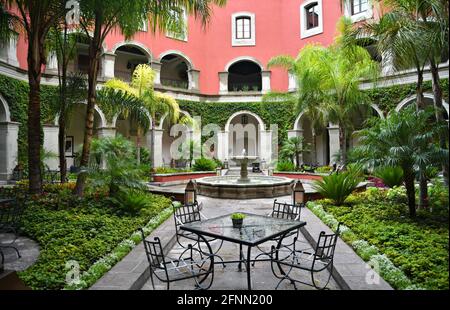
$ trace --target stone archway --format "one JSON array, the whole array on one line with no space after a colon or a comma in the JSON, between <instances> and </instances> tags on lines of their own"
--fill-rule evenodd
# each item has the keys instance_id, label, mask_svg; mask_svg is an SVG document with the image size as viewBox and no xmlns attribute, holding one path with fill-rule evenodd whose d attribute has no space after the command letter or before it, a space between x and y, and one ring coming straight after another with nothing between
<instances>
[{"instance_id":1,"label":"stone archway","mask_svg":"<svg viewBox=\"0 0 450 310\"><path fill-rule=\"evenodd\" d=\"M18 160L18 141L19 123L13 122L11 120L11 116L9 107L6 101L0 93L0 183L5 182L11 179L13 174L13 171L17 164Z\"/></svg>"}]
</instances>

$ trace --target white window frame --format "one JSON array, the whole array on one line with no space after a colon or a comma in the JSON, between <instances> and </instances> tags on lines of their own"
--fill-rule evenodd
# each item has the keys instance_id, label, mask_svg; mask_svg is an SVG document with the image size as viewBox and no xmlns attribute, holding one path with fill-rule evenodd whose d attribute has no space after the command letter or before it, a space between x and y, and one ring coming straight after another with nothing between
<instances>
[{"instance_id":1,"label":"white window frame","mask_svg":"<svg viewBox=\"0 0 450 310\"><path fill-rule=\"evenodd\" d=\"M182 16L184 24L185 25L184 32L180 34L174 33L173 33L169 31L166 32L166 37L173 39L187 42L188 40L188 18L186 10L183 7L182 9L183 13Z\"/></svg>"},{"instance_id":2,"label":"white window frame","mask_svg":"<svg viewBox=\"0 0 450 310\"><path fill-rule=\"evenodd\" d=\"M307 0L302 3L300 7L300 37L303 39L316 35L323 33L323 11L322 0ZM318 15L319 20L318 22L318 26L310 29L307 29L307 18L306 14L307 12L306 8L313 3L317 3Z\"/></svg>"},{"instance_id":3,"label":"white window frame","mask_svg":"<svg viewBox=\"0 0 450 310\"><path fill-rule=\"evenodd\" d=\"M344 10L345 16L349 17L351 19L352 23L354 23L368 19L371 19L373 16L373 4L371 0L368 0L368 7L367 11L363 12L353 15L352 14L351 0L346 0L344 6Z\"/></svg>"},{"instance_id":4,"label":"white window frame","mask_svg":"<svg viewBox=\"0 0 450 310\"><path fill-rule=\"evenodd\" d=\"M237 12L233 14L232 13L231 20L232 46L255 46L256 44L256 31L255 14L250 12ZM245 17L250 18L251 36L249 39L237 39L236 36L237 31L236 28L236 19L241 17Z\"/></svg>"}]
</instances>

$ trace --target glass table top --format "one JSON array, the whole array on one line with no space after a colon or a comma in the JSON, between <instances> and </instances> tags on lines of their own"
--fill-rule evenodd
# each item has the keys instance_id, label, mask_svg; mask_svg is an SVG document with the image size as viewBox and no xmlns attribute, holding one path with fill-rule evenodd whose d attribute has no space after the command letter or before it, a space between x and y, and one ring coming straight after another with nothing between
<instances>
[{"instance_id":1,"label":"glass table top","mask_svg":"<svg viewBox=\"0 0 450 310\"><path fill-rule=\"evenodd\" d=\"M241 212L239 212L246 215L241 228L234 228L232 222L230 214L210 219L183 225L180 228L184 230L208 236L252 246L256 245L278 236L306 225L306 222L291 220L274 218L267 216L258 215Z\"/></svg>"}]
</instances>

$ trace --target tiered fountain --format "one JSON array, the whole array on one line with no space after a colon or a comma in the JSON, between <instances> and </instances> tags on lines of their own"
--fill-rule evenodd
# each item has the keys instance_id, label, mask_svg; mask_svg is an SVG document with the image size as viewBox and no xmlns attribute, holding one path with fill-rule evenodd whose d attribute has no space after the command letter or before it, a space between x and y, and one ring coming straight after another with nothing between
<instances>
[{"instance_id":1,"label":"tiered fountain","mask_svg":"<svg viewBox=\"0 0 450 310\"><path fill-rule=\"evenodd\" d=\"M248 175L248 164L257 160L257 156L247 156L245 148L241 156L232 157L232 160L236 162L240 165L240 176L226 176L206 177L197 180L197 183L199 194L210 197L221 198L242 199L265 198L269 198L288 195L291 193L291 185L294 181L288 178L268 176L263 175L251 176Z\"/></svg>"}]
</instances>

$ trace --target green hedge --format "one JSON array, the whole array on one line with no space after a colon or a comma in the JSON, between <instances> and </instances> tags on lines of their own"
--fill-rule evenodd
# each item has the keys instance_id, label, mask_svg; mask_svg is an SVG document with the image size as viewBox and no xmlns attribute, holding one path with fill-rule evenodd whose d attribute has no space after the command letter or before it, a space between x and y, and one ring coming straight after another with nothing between
<instances>
[{"instance_id":1,"label":"green hedge","mask_svg":"<svg viewBox=\"0 0 450 310\"><path fill-rule=\"evenodd\" d=\"M115 254L108 258L109 267L127 254L133 246L130 241L139 241L134 234L138 228L143 227L153 228L171 214L165 211L171 204L170 199L160 196L148 194L148 198L152 206L136 215L129 215L121 213L111 207L106 196L102 191L86 195L83 199L72 195L73 184L63 185L46 186L44 195L27 202L27 208L23 217L21 226L25 235L38 242L40 249L40 254L36 263L24 271L19 273L20 278L29 286L34 289L54 289L73 288L66 283L66 275L70 271L65 264L71 261L76 261L80 267L80 274L85 284L74 288L85 288L94 283L108 268L99 263L111 252ZM17 197L20 201L24 196L26 186L9 189L4 188L0 189L0 197ZM159 219L149 227L149 222ZM165 214L165 218L159 218L160 214ZM132 240L124 242L127 238Z\"/></svg>"},{"instance_id":2,"label":"green hedge","mask_svg":"<svg viewBox=\"0 0 450 310\"><path fill-rule=\"evenodd\" d=\"M339 207L332 205L327 199L311 203L307 206L328 225L334 227L337 222L343 222L346 227L342 233L343 240L350 244L364 260L379 264L382 277L395 288L400 289L422 288L431 289L449 289L449 238L448 215L440 211L435 214L422 211L418 211L418 218L413 220L408 217L408 209L406 204L398 200L398 190L384 190L372 188L367 191L350 196L351 207Z\"/></svg>"}]
</instances>

